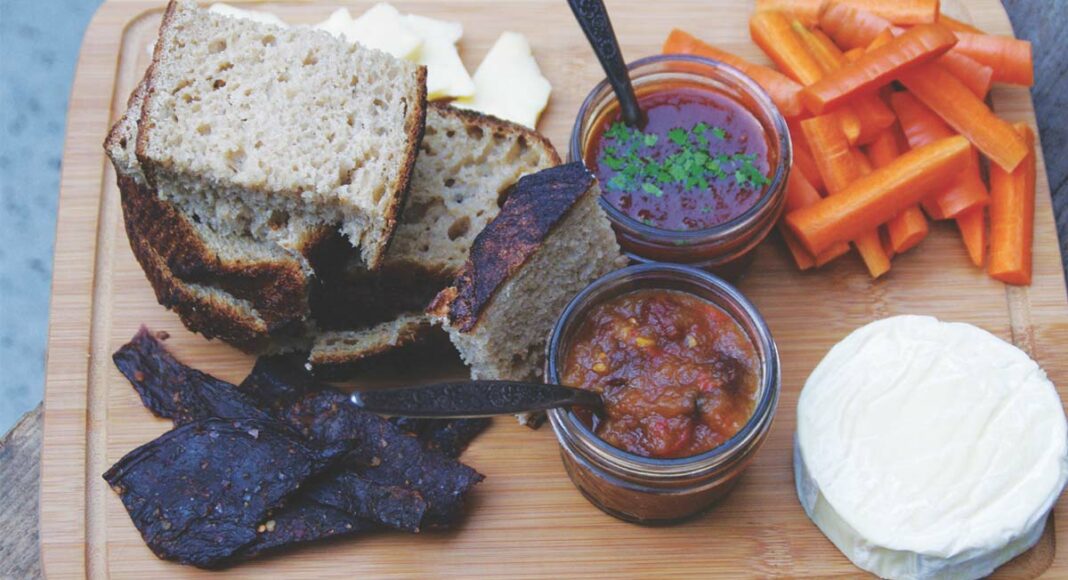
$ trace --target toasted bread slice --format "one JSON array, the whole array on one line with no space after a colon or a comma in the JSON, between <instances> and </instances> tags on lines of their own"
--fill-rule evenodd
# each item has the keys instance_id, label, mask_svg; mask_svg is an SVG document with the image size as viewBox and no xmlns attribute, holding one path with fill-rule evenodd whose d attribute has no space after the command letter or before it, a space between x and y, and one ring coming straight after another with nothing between
<instances>
[{"instance_id":1,"label":"toasted bread slice","mask_svg":"<svg viewBox=\"0 0 1068 580\"><path fill-rule=\"evenodd\" d=\"M438 295L428 311L447 329L451 340L471 370L473 379L532 380L541 374L546 339L551 328L569 300L592 280L625 264L609 222L599 204L600 190L594 177L577 161L521 178L498 215L476 238L465 266L452 285Z\"/></svg>"},{"instance_id":2,"label":"toasted bread slice","mask_svg":"<svg viewBox=\"0 0 1068 580\"><path fill-rule=\"evenodd\" d=\"M172 0L165 13L148 74L135 151L147 181L161 196L222 235L249 233L256 240L274 240L291 247L299 241L291 223L339 226L371 270L379 266L391 238L408 189L409 180L424 126L426 106L425 68L338 39L325 32L305 27L286 28L210 13L188 0Z\"/></svg>"}]
</instances>

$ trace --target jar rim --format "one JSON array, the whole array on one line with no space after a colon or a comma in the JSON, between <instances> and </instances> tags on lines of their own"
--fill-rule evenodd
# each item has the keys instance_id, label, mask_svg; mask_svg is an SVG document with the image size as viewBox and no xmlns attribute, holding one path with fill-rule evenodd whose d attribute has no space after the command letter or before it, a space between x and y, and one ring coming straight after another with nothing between
<instances>
[{"instance_id":1,"label":"jar rim","mask_svg":"<svg viewBox=\"0 0 1068 580\"><path fill-rule=\"evenodd\" d=\"M756 203L745 211L729 220L706 228L687 230L670 230L648 225L624 213L601 196L599 202L614 225L626 228L636 234L668 244L690 244L705 240L725 237L750 225L774 199L776 192L783 190L792 164L792 143L787 123L778 108L764 89L747 75L735 67L720 61L701 56L678 54L662 54L645 57L628 63L627 69L632 79L640 76L640 69L653 65L675 62L702 65L723 75L755 100L761 110L767 114L778 136L780 156L773 177ZM569 143L569 155L572 161L585 161L583 146L583 120L601 96L605 95L612 101L616 100L607 78L599 82L583 101L575 121ZM696 79L707 79L713 77L691 71L680 71L675 74Z\"/></svg>"},{"instance_id":2,"label":"jar rim","mask_svg":"<svg viewBox=\"0 0 1068 580\"><path fill-rule=\"evenodd\" d=\"M595 449L600 457L617 468L653 477L687 476L699 471L728 461L749 447L746 443L758 439L774 417L779 395L781 379L778 348L766 323L754 305L735 287L711 273L687 266L667 263L650 263L629 266L609 273L597 279L581 291L569 302L553 327L547 347L545 381L559 382L557 359L566 332L589 297L599 291L604 291L635 276L675 275L686 281L696 282L722 293L736 308L742 312L755 329L762 374L758 402L744 426L734 435L713 449L693 456L678 458L652 458L639 455L614 447L599 437L569 409L553 409L549 411L549 418L558 439L564 444L561 431L565 428L572 429L581 434L583 441ZM727 312L733 319L735 314Z\"/></svg>"}]
</instances>

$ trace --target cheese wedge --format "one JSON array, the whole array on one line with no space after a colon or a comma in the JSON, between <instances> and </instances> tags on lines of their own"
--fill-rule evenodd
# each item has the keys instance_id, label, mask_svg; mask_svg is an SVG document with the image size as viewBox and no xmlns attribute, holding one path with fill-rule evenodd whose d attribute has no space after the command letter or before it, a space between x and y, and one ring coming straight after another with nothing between
<instances>
[{"instance_id":1,"label":"cheese wedge","mask_svg":"<svg viewBox=\"0 0 1068 580\"><path fill-rule=\"evenodd\" d=\"M209 11L231 17L236 18L241 18L282 27L288 27L287 23L275 14L265 11L244 9L223 3L214 3L209 7Z\"/></svg>"},{"instance_id":2,"label":"cheese wedge","mask_svg":"<svg viewBox=\"0 0 1068 580\"><path fill-rule=\"evenodd\" d=\"M398 58L415 61L418 50L422 45L422 39L409 29L406 19L389 3L379 3L369 9L356 19L352 18L347 9L340 8L333 12L327 20L315 26L353 43L358 43L364 46L386 52Z\"/></svg>"},{"instance_id":3,"label":"cheese wedge","mask_svg":"<svg viewBox=\"0 0 1068 580\"><path fill-rule=\"evenodd\" d=\"M807 514L833 543L857 566L885 578L979 578L1031 547L1041 535L1049 513L1068 480L1068 427L1060 398L1042 369L1021 350L974 326L919 316L900 316L874 322L855 331L833 348L810 376L799 398L794 468L798 496Z\"/></svg>"},{"instance_id":4,"label":"cheese wedge","mask_svg":"<svg viewBox=\"0 0 1068 580\"><path fill-rule=\"evenodd\" d=\"M473 77L475 88L475 96L458 99L455 104L460 107L478 111L534 128L541 113L547 105L551 92L551 85L541 72L532 52L530 44L523 35L512 32L505 32L498 39L477 69Z\"/></svg>"},{"instance_id":5,"label":"cheese wedge","mask_svg":"<svg viewBox=\"0 0 1068 580\"><path fill-rule=\"evenodd\" d=\"M409 29L421 38L422 44L415 58L416 62L427 67L427 84L428 98L433 100L443 98L464 97L474 95L475 86L460 57L457 46L463 34L463 29L460 23L433 19L416 15L410 14L405 16Z\"/></svg>"}]
</instances>

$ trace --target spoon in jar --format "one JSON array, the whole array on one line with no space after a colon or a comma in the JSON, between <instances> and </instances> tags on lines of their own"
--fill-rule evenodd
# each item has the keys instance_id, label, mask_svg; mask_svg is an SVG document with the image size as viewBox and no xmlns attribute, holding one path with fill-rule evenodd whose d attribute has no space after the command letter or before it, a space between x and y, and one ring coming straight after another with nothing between
<instances>
[{"instance_id":1,"label":"spoon in jar","mask_svg":"<svg viewBox=\"0 0 1068 580\"><path fill-rule=\"evenodd\" d=\"M541 411L555 408L575 406L586 407L597 410L603 407L603 401L599 395L591 391L550 384L509 381L472 380L440 383L422 386L354 392L351 397L353 404L363 410L388 415L395 415L419 418L473 418Z\"/></svg>"},{"instance_id":2,"label":"spoon in jar","mask_svg":"<svg viewBox=\"0 0 1068 580\"><path fill-rule=\"evenodd\" d=\"M620 104L622 119L627 126L639 128L644 125L644 116L635 93L616 37L603 0L568 0L569 6L592 47Z\"/></svg>"}]
</instances>

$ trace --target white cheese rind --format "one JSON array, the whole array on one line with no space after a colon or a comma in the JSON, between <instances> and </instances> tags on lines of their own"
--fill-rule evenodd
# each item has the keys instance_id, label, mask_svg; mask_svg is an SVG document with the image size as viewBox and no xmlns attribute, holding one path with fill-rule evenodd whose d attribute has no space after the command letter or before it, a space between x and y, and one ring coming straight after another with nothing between
<instances>
[{"instance_id":1,"label":"white cheese rind","mask_svg":"<svg viewBox=\"0 0 1068 580\"><path fill-rule=\"evenodd\" d=\"M941 322L931 317L907 316L884 319L861 328L834 347L811 375L799 399L796 468L798 497L815 524L858 566L887 578L980 577L1032 545L1040 536L1046 517L1068 479L1068 429L1059 396L1043 371L1019 349L972 325Z\"/></svg>"}]
</instances>

